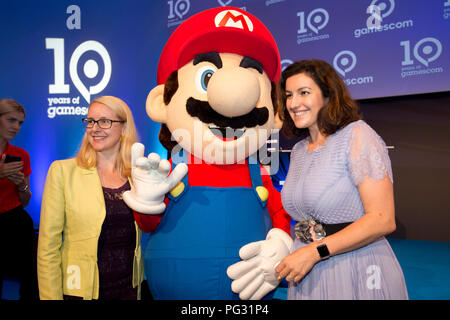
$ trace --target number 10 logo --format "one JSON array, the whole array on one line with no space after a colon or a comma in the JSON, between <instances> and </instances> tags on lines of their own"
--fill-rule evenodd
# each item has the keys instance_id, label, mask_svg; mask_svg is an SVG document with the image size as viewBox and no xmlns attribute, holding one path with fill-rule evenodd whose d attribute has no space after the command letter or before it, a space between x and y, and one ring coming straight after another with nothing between
<instances>
[{"instance_id":1,"label":"number 10 logo","mask_svg":"<svg viewBox=\"0 0 450 320\"><path fill-rule=\"evenodd\" d=\"M321 8L317 8L309 13L306 20L307 25L314 33L318 34L320 30L324 28L327 24L329 20L329 14L325 9ZM297 16L299 17L300 21L300 27L297 31L298 34L302 34L307 32L309 30L305 26L305 12L303 11L301 12L297 12Z\"/></svg>"},{"instance_id":2,"label":"number 10 logo","mask_svg":"<svg viewBox=\"0 0 450 320\"><path fill-rule=\"evenodd\" d=\"M442 44L438 39L430 37L422 39L415 44L413 50L413 54L416 59L428 68L428 63L438 59L442 52ZM402 66L412 65L414 62L411 58L410 40L400 42L400 45L404 47L404 58L402 62Z\"/></svg>"},{"instance_id":3,"label":"number 10 logo","mask_svg":"<svg viewBox=\"0 0 450 320\"><path fill-rule=\"evenodd\" d=\"M89 104L91 95L99 93L106 87L110 79L112 70L110 57L105 47L97 41L90 40L84 42L77 47L72 54L69 65L70 78L75 86ZM58 38L45 38L46 48L54 51L54 83L49 85L49 94L67 94L71 91L69 85L65 83L64 41L64 39ZM104 74L100 82L87 88L80 79L77 68L80 57L88 51L94 51L98 53L102 59L104 64ZM97 76L99 68L97 62L91 58L90 60L86 61L83 67L83 71L85 76L91 79Z\"/></svg>"}]
</instances>

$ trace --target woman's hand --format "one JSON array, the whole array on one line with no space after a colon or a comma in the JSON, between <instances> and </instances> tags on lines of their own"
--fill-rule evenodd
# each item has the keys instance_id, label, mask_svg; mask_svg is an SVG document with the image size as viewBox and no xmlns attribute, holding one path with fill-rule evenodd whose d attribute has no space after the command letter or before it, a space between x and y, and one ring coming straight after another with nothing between
<instances>
[{"instance_id":1,"label":"woman's hand","mask_svg":"<svg viewBox=\"0 0 450 320\"><path fill-rule=\"evenodd\" d=\"M19 173L15 173L8 176L6 177L10 180L18 187L22 187L26 184L25 181L25 177L23 173L21 172L17 172Z\"/></svg>"},{"instance_id":2,"label":"woman's hand","mask_svg":"<svg viewBox=\"0 0 450 320\"><path fill-rule=\"evenodd\" d=\"M5 156L4 154L0 160L0 178L9 178L10 175L20 173L20 172L23 168L23 163L22 161L18 161L7 163L3 162L5 161Z\"/></svg>"},{"instance_id":3,"label":"woman's hand","mask_svg":"<svg viewBox=\"0 0 450 320\"><path fill-rule=\"evenodd\" d=\"M293 282L297 283L306 276L315 264L320 261L320 257L316 248L316 243L312 243L307 246L298 249L291 254L285 257L278 265L275 269L278 275L279 279L285 278L289 282Z\"/></svg>"}]
</instances>

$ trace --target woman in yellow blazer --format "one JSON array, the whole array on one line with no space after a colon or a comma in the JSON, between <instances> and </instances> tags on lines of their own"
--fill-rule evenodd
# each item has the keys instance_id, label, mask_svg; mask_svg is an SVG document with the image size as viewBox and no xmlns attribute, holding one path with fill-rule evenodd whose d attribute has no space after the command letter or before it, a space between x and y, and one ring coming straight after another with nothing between
<instances>
[{"instance_id":1,"label":"woman in yellow blazer","mask_svg":"<svg viewBox=\"0 0 450 320\"><path fill-rule=\"evenodd\" d=\"M38 247L38 277L40 298L53 300L66 299L105 299L124 300L140 298L140 286L143 279L143 266L140 243L141 233L134 220L132 211L126 206L121 197L123 192L130 189L129 179L131 171L131 146L138 139L131 111L121 99L110 96L96 98L89 106L87 117L83 121L87 129L78 154L75 158L53 162L48 172L42 200Z\"/></svg>"}]
</instances>

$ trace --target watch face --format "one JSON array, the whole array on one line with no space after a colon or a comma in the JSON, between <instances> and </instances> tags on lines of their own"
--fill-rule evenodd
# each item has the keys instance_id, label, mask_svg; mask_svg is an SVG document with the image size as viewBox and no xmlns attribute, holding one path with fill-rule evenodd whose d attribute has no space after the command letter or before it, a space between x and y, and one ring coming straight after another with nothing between
<instances>
[{"instance_id":1,"label":"watch face","mask_svg":"<svg viewBox=\"0 0 450 320\"><path fill-rule=\"evenodd\" d=\"M330 254L328 249L326 245L327 244L323 244L318 246L317 245L317 249L321 258L324 259L322 258L327 258Z\"/></svg>"}]
</instances>

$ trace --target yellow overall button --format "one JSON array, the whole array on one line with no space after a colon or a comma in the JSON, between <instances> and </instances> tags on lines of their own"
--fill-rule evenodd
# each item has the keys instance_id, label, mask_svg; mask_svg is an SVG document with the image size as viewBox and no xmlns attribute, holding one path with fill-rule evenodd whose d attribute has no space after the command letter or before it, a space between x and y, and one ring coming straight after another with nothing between
<instances>
[{"instance_id":1,"label":"yellow overall button","mask_svg":"<svg viewBox=\"0 0 450 320\"><path fill-rule=\"evenodd\" d=\"M256 191L260 198L263 202L267 201L269 194L268 190L264 187L262 186L258 186L257 188L256 186Z\"/></svg>"},{"instance_id":2,"label":"yellow overall button","mask_svg":"<svg viewBox=\"0 0 450 320\"><path fill-rule=\"evenodd\" d=\"M184 191L185 187L185 186L183 182L179 182L170 192L171 196L176 197L178 196Z\"/></svg>"}]
</instances>

